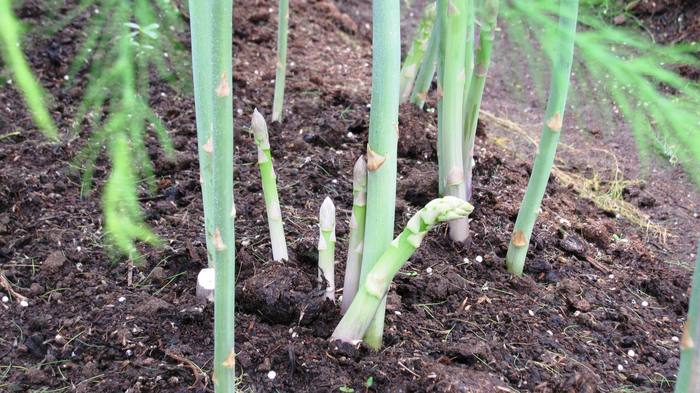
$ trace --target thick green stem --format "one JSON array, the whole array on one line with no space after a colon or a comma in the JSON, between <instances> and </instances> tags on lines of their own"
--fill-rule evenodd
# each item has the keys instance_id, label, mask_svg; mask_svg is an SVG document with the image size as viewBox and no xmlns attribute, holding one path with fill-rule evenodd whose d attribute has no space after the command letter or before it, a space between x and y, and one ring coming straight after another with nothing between
<instances>
[{"instance_id":1,"label":"thick green stem","mask_svg":"<svg viewBox=\"0 0 700 393\"><path fill-rule=\"evenodd\" d=\"M463 140L463 98L465 82L465 51L464 38L467 33L467 22L469 13L466 0L448 0L445 16L445 65L443 89L444 89L442 115L439 119L443 124L440 130L443 134L441 140L442 146L441 150L445 155L442 163L444 167L443 172L445 178L444 194L464 199L466 195L465 181L464 177L462 148ZM455 241L462 242L467 241L468 231L467 219L459 219L449 223L450 238Z\"/></svg>"},{"instance_id":2,"label":"thick green stem","mask_svg":"<svg viewBox=\"0 0 700 393\"><path fill-rule=\"evenodd\" d=\"M277 56L276 71L275 86L272 117L272 121L282 121L283 116L284 98L286 78L287 58L287 44L288 32L289 10L288 0L279 0L278 7L278 26L277 49Z\"/></svg>"},{"instance_id":3,"label":"thick green stem","mask_svg":"<svg viewBox=\"0 0 700 393\"><path fill-rule=\"evenodd\" d=\"M355 164L353 171L353 205L349 227L350 229L346 263L341 311L343 313L347 310L357 292L359 286L361 270L361 263L363 254L366 211L367 169L366 164L363 157L360 157Z\"/></svg>"},{"instance_id":4,"label":"thick green stem","mask_svg":"<svg viewBox=\"0 0 700 393\"><path fill-rule=\"evenodd\" d=\"M681 342L681 360L675 388L675 393L700 393L700 284L700 243L699 241L696 259L695 269L694 269L688 315Z\"/></svg>"},{"instance_id":5,"label":"thick green stem","mask_svg":"<svg viewBox=\"0 0 700 393\"><path fill-rule=\"evenodd\" d=\"M318 275L319 281L323 282L322 278L325 278L326 284L326 298L335 301L335 246L336 242L335 229L335 208L333 203L330 198L326 197L320 209L319 218L319 224L320 230L318 248L318 264L319 268Z\"/></svg>"},{"instance_id":6,"label":"thick green stem","mask_svg":"<svg viewBox=\"0 0 700 393\"><path fill-rule=\"evenodd\" d=\"M578 11L578 0L561 0L560 7L559 26L557 34L559 38L554 55L548 104L545 116L545 122L539 144L539 150L536 156L528 186L515 225L506 258L508 270L518 276L522 275L525 260L531 235L542 201L553 164L562 127L570 80L570 75L573 59Z\"/></svg>"},{"instance_id":7,"label":"thick green stem","mask_svg":"<svg viewBox=\"0 0 700 393\"><path fill-rule=\"evenodd\" d=\"M473 173L473 162L475 137L478 120L486 78L490 64L500 0L485 0L482 14L483 20L480 31L479 38L479 46L477 50L473 74L468 89L465 105L464 146L463 144L465 183L466 181L466 200L471 202L473 191L472 179Z\"/></svg>"},{"instance_id":8,"label":"thick green stem","mask_svg":"<svg viewBox=\"0 0 700 393\"><path fill-rule=\"evenodd\" d=\"M232 0L190 0L190 18L191 22L193 71L201 174L203 181L203 199L205 206L205 225L210 263L215 269L215 292L214 329L215 341L213 381L216 393L235 392L234 326L235 262L233 183L233 134L232 89Z\"/></svg>"},{"instance_id":9,"label":"thick green stem","mask_svg":"<svg viewBox=\"0 0 700 393\"><path fill-rule=\"evenodd\" d=\"M14 16L11 0L0 0L0 53L11 71L15 81L24 98L35 123L42 133L52 141L58 141L58 133L54 122L49 113L44 99L45 93L34 77L19 45L21 41L19 24Z\"/></svg>"},{"instance_id":10,"label":"thick green stem","mask_svg":"<svg viewBox=\"0 0 700 393\"><path fill-rule=\"evenodd\" d=\"M440 222L462 218L466 218L473 210L473 206L459 198L448 196L443 198L433 200L411 218L402 232L387 248L363 281L358 292L344 316L332 334L331 338L355 344L359 342L368 330L373 317L384 301L391 282L400 269L420 245L424 237L430 229ZM375 347L365 341L370 346Z\"/></svg>"},{"instance_id":11,"label":"thick green stem","mask_svg":"<svg viewBox=\"0 0 700 393\"><path fill-rule=\"evenodd\" d=\"M397 160L399 89L399 79L401 62L400 39L400 0L376 0L372 2L373 8L373 46L372 89L369 136L367 155L368 179L366 227L361 275L362 281L392 240L394 228ZM366 342L375 349L381 347L384 318L384 307L380 307L375 317L373 326L367 331Z\"/></svg>"},{"instance_id":12,"label":"thick green stem","mask_svg":"<svg viewBox=\"0 0 700 393\"><path fill-rule=\"evenodd\" d=\"M446 44L445 39L447 32L446 20L447 8L447 0L437 0L437 17L439 30L438 47L437 76L437 111L438 125L437 140L438 170L438 191L440 196L445 196L445 158L446 154L444 150L445 145L444 140L444 124L443 120L444 112L444 93L445 54Z\"/></svg>"},{"instance_id":13,"label":"thick green stem","mask_svg":"<svg viewBox=\"0 0 700 393\"><path fill-rule=\"evenodd\" d=\"M425 52L419 71L415 81L411 98L411 102L423 110L423 108L437 68L437 62L439 49L440 31L440 19L436 17Z\"/></svg>"},{"instance_id":14,"label":"thick green stem","mask_svg":"<svg viewBox=\"0 0 700 393\"><path fill-rule=\"evenodd\" d=\"M430 3L425 8L422 16L417 28L410 48L407 54L401 69L400 84L400 103L407 102L411 96L413 86L419 67L426 55L433 25L434 25L436 12L435 3Z\"/></svg>"},{"instance_id":15,"label":"thick green stem","mask_svg":"<svg viewBox=\"0 0 700 393\"><path fill-rule=\"evenodd\" d=\"M288 259L288 254L277 187L277 178L273 166L267 126L263 116L255 109L253 114L251 126L258 151L258 163L260 171L264 198L265 203L272 250L273 260L280 261Z\"/></svg>"}]
</instances>

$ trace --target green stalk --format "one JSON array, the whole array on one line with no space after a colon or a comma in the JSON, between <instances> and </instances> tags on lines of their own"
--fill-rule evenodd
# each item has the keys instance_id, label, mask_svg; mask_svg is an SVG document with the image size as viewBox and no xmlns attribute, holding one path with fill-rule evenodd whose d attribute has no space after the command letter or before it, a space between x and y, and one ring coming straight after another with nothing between
<instances>
[{"instance_id":1,"label":"green stalk","mask_svg":"<svg viewBox=\"0 0 700 393\"><path fill-rule=\"evenodd\" d=\"M377 0L372 2L373 12L373 46L372 89L367 164L368 174L367 210L363 258L361 272L362 281L392 240L394 227L397 161L399 89L399 79L401 62L400 33L400 0ZM384 318L384 307L379 307L373 325L367 332L366 341L370 346L377 349L381 347Z\"/></svg>"},{"instance_id":2,"label":"green stalk","mask_svg":"<svg viewBox=\"0 0 700 393\"><path fill-rule=\"evenodd\" d=\"M548 104L545 116L545 122L540 140L539 150L536 156L528 186L515 225L506 258L508 270L518 276L522 275L529 242L552 168L561 131L567 96L570 83L570 75L574 51L578 11L578 0L562 0L560 4L557 46L554 55Z\"/></svg>"},{"instance_id":3,"label":"green stalk","mask_svg":"<svg viewBox=\"0 0 700 393\"><path fill-rule=\"evenodd\" d=\"M341 306L341 313L344 313L350 305L359 287L361 266L365 228L367 188L367 168L364 158L361 156L356 162L353 171L353 206L349 226L350 230L343 290L343 298Z\"/></svg>"},{"instance_id":4,"label":"green stalk","mask_svg":"<svg viewBox=\"0 0 700 393\"><path fill-rule=\"evenodd\" d=\"M700 393L700 320L698 319L700 314L700 242L698 247L696 263L693 276L691 293L688 316L681 342L681 360L675 387L675 393Z\"/></svg>"},{"instance_id":5,"label":"green stalk","mask_svg":"<svg viewBox=\"0 0 700 393\"><path fill-rule=\"evenodd\" d=\"M21 92L37 126L44 135L52 141L57 141L59 138L56 126L47 109L46 103L44 99L45 93L33 75L19 44L21 40L20 26L14 16L11 0L0 0L0 53L11 71L18 88Z\"/></svg>"},{"instance_id":6,"label":"green stalk","mask_svg":"<svg viewBox=\"0 0 700 393\"><path fill-rule=\"evenodd\" d=\"M445 63L446 35L447 31L446 23L447 5L447 0L438 0L437 5L437 15L439 30L438 47L437 76L437 109L438 127L437 138L438 174L439 178L438 185L439 196L445 196L445 158L446 154L444 151L444 125L443 118L444 114L443 95Z\"/></svg>"},{"instance_id":7,"label":"green stalk","mask_svg":"<svg viewBox=\"0 0 700 393\"><path fill-rule=\"evenodd\" d=\"M476 0L466 0L466 9L467 13L466 20L466 24L467 30L465 46L465 56L464 71L465 73L463 95L463 118L466 119L468 106L467 105L467 100L472 80L474 68L474 56L475 34L475 14ZM467 151L463 145L463 152Z\"/></svg>"},{"instance_id":8,"label":"green stalk","mask_svg":"<svg viewBox=\"0 0 700 393\"><path fill-rule=\"evenodd\" d=\"M333 332L331 339L356 344L360 342L369 327L375 312L385 299L391 282L400 269L420 245L427 232L438 223L467 217L474 210L470 204L459 198L448 196L430 202L410 219L404 230L388 247L368 274L347 311Z\"/></svg>"},{"instance_id":9,"label":"green stalk","mask_svg":"<svg viewBox=\"0 0 700 393\"><path fill-rule=\"evenodd\" d=\"M267 215L273 258L274 261L288 260L288 254L276 182L277 178L273 166L267 126L263 116L255 109L252 117L251 128L253 132L258 151L258 161L261 177L263 192Z\"/></svg>"},{"instance_id":10,"label":"green stalk","mask_svg":"<svg viewBox=\"0 0 700 393\"><path fill-rule=\"evenodd\" d=\"M464 177L462 148L463 140L463 98L465 82L465 51L464 38L467 34L467 27L468 13L466 0L448 0L447 11L445 15L445 55L443 108L441 120L443 124L441 130L443 134L441 140L443 153L445 154L443 162L444 166L443 173L445 177L444 194L464 199L466 195L465 181ZM462 218L449 223L450 238L457 242L463 242L467 240L468 234L468 224L466 219Z\"/></svg>"},{"instance_id":11,"label":"green stalk","mask_svg":"<svg viewBox=\"0 0 700 393\"><path fill-rule=\"evenodd\" d=\"M427 45L419 71L415 81L411 98L411 102L422 110L423 108L437 68L437 62L439 49L440 29L440 18L436 17Z\"/></svg>"},{"instance_id":12,"label":"green stalk","mask_svg":"<svg viewBox=\"0 0 700 393\"><path fill-rule=\"evenodd\" d=\"M423 14L419 22L410 48L407 54L401 69L400 84L400 103L407 102L411 96L419 65L423 62L428 46L432 28L435 22L436 10L435 3L429 3L424 9Z\"/></svg>"},{"instance_id":13,"label":"green stalk","mask_svg":"<svg viewBox=\"0 0 700 393\"><path fill-rule=\"evenodd\" d=\"M318 264L319 268L318 275L319 281L323 282L322 278L325 278L326 284L326 298L334 302L335 298L335 246L336 242L335 229L335 208L331 199L326 197L320 209L319 218L319 222L320 230L318 248Z\"/></svg>"},{"instance_id":14,"label":"green stalk","mask_svg":"<svg viewBox=\"0 0 700 393\"><path fill-rule=\"evenodd\" d=\"M283 115L284 97L286 77L287 57L288 24L289 18L289 7L288 0L279 0L278 7L278 26L277 49L277 59L274 98L273 104L272 121L282 121Z\"/></svg>"},{"instance_id":15,"label":"green stalk","mask_svg":"<svg viewBox=\"0 0 700 393\"><path fill-rule=\"evenodd\" d=\"M465 103L465 128L464 143L463 147L465 156L464 161L464 168L466 187L466 200L471 202L473 191L472 179L473 173L473 161L475 137L478 120L486 78L490 64L500 0L485 0L483 11L483 22L480 29L479 44L476 55L476 61L474 68Z\"/></svg>"},{"instance_id":16,"label":"green stalk","mask_svg":"<svg viewBox=\"0 0 700 393\"><path fill-rule=\"evenodd\" d=\"M214 329L215 341L213 381L216 393L235 392L234 327L235 262L234 222L235 212L233 200L233 151L232 74L232 0L190 0L189 4L192 38L192 55L200 165L202 179L206 237L210 263L215 269L215 292Z\"/></svg>"}]
</instances>

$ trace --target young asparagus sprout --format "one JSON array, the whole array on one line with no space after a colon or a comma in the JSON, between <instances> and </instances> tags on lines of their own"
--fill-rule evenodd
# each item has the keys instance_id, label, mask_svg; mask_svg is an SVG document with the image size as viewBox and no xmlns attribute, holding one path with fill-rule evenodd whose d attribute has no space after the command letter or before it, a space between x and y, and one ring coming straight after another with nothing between
<instances>
[{"instance_id":1,"label":"young asparagus sprout","mask_svg":"<svg viewBox=\"0 0 700 393\"><path fill-rule=\"evenodd\" d=\"M277 122L281 121L283 116L284 95L285 89L287 61L287 42L288 32L289 10L289 0L279 0L278 7L278 26L277 49L277 59L275 85L273 104L272 121Z\"/></svg>"},{"instance_id":2,"label":"young asparagus sprout","mask_svg":"<svg viewBox=\"0 0 700 393\"><path fill-rule=\"evenodd\" d=\"M276 177L273 167L269 141L269 136L265 120L258 110L255 108L252 118L251 127L258 150L258 163L261 175L263 192L267 215L273 256L273 260L280 261L288 259L288 254L279 199L277 190Z\"/></svg>"},{"instance_id":3,"label":"young asparagus sprout","mask_svg":"<svg viewBox=\"0 0 700 393\"><path fill-rule=\"evenodd\" d=\"M409 100L419 68L427 52L431 31L435 21L436 11L435 3L429 3L425 8L421 19L416 30L411 46L407 54L401 69L400 82L400 102L403 103Z\"/></svg>"},{"instance_id":4,"label":"young asparagus sprout","mask_svg":"<svg viewBox=\"0 0 700 393\"><path fill-rule=\"evenodd\" d=\"M700 393L700 285L700 244L699 242L696 263L693 275L690 301L687 320L685 324L681 341L681 358L680 365L676 382L675 393Z\"/></svg>"},{"instance_id":5,"label":"young asparagus sprout","mask_svg":"<svg viewBox=\"0 0 700 393\"><path fill-rule=\"evenodd\" d=\"M430 202L411 218L403 231L390 245L380 257L363 282L349 308L332 334L331 339L356 344L361 341L382 301L385 297L391 282L400 269L420 245L427 232L438 223L452 220L465 218L473 211L473 207L463 199L447 196Z\"/></svg>"},{"instance_id":6,"label":"young asparagus sprout","mask_svg":"<svg viewBox=\"0 0 700 393\"><path fill-rule=\"evenodd\" d=\"M437 61L439 48L440 32L440 18L436 18L434 23L432 29L418 74L415 81L411 98L411 102L419 108L423 109L431 85L437 68Z\"/></svg>"},{"instance_id":7,"label":"young asparagus sprout","mask_svg":"<svg viewBox=\"0 0 700 393\"><path fill-rule=\"evenodd\" d=\"M570 76L573 59L578 11L578 0L562 0L560 4L557 46L553 59L550 89L544 124L538 152L536 156L527 189L516 220L512 238L506 256L507 267L510 272L519 276L522 275L530 237L538 214L552 168L561 131L564 111L570 84Z\"/></svg>"},{"instance_id":8,"label":"young asparagus sprout","mask_svg":"<svg viewBox=\"0 0 700 393\"><path fill-rule=\"evenodd\" d=\"M449 0L447 10L442 14L445 26L443 38L445 39L445 52L443 83L444 95L442 105L442 116L438 119L443 123L440 130L443 134L440 141L443 145L440 150L444 153L444 159L440 164L444 165L444 186L445 194L464 199L466 195L462 148L463 140L463 98L465 82L465 49L464 38L467 34L467 22L468 16L466 0ZM457 242L463 242L467 240L468 234L468 222L466 218L460 218L449 223L450 238Z\"/></svg>"},{"instance_id":9,"label":"young asparagus sprout","mask_svg":"<svg viewBox=\"0 0 700 393\"><path fill-rule=\"evenodd\" d=\"M343 297L341 307L341 312L345 312L350 305L359 286L365 227L366 207L367 175L367 166L362 156L356 161L353 172L353 205L349 227L350 229L345 276L344 281Z\"/></svg>"},{"instance_id":10,"label":"young asparagus sprout","mask_svg":"<svg viewBox=\"0 0 700 393\"><path fill-rule=\"evenodd\" d=\"M335 206L330 198L326 197L320 209L319 220L320 230L318 247L319 257L319 271L318 273L320 282L324 277L327 284L326 291L326 297L332 301L335 301L335 279L334 275L335 257L335 246L336 242L335 229Z\"/></svg>"}]
</instances>

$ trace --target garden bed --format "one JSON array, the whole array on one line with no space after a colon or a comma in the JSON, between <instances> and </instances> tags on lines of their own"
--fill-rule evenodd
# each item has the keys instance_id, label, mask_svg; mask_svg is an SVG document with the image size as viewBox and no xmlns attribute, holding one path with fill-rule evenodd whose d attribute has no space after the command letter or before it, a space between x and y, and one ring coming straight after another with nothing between
<instances>
[{"instance_id":1,"label":"garden bed","mask_svg":"<svg viewBox=\"0 0 700 393\"><path fill-rule=\"evenodd\" d=\"M492 121L483 123L477 143L472 243L463 249L447 242L444 225L433 231L396 279L389 294L384 348L380 353L327 341L340 316L338 307L324 301L316 282L317 211L324 197L332 197L338 210L338 278L343 274L350 211L352 165L366 145L369 112L371 48L367 2L345 1L341 10L330 1L292 1L285 122L269 126L291 259L285 264L272 263L253 138L247 131L254 106L270 115L275 64L276 14L269 4L246 0L235 3L234 94L236 140L235 177L237 270L236 365L242 387L261 392L346 392L350 391L463 392L529 391L554 392L670 391L678 365L678 339L687 308L690 273L661 256L669 245L660 238L611 215L552 179L535 229L524 279L513 278L505 269L504 255L531 166L493 136L505 131ZM154 146L158 191L142 198L148 222L165 242L163 248L144 248L144 262L133 267L110 260L103 245L98 194L81 198L79 176L70 171L69 160L79 151L79 143L49 146L32 127L17 92L4 86L0 91L2 130L21 129L23 134L0 141L0 269L17 293L27 297L27 308L12 300L0 305L0 390L13 392L36 391L172 392L212 390L210 375L213 352L213 306L194 297L196 274L207 264L197 160L194 103L189 92L177 92L164 83L152 85L152 105L165 121L178 151L176 162L170 162ZM405 104L400 111L399 171L396 218L399 229L415 211L437 195L436 116ZM80 87L66 90L64 76L80 35L79 21L52 37L36 39L28 54L33 66L56 99L53 113L65 132L80 98ZM636 188L625 194L629 201L651 213L659 208L649 190ZM42 21L42 9L28 1L23 17ZM107 169L101 161L95 174L100 183ZM671 233L670 236L696 238L696 233ZM700 224L686 217L696 232Z\"/></svg>"}]
</instances>

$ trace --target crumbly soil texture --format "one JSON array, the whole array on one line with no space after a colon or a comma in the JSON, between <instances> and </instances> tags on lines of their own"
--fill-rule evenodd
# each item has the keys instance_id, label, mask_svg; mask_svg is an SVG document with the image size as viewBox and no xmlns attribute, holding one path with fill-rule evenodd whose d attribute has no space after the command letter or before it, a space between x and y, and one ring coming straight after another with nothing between
<instances>
[{"instance_id":1,"label":"crumbly soil texture","mask_svg":"<svg viewBox=\"0 0 700 393\"><path fill-rule=\"evenodd\" d=\"M531 166L490 136L497 125L483 123L479 134L470 245L462 247L449 243L444 225L431 232L394 281L388 296L384 346L380 352L328 341L340 317L339 306L324 300L316 278L317 211L324 197L332 197L338 210L336 283L343 282L351 202L351 169L367 142L370 93L371 47L369 4L363 1L291 0L288 80L284 122L269 126L290 255L288 263L272 263L254 143L247 130L253 107L270 114L275 66L276 12L271 2L244 0L235 3L234 38L236 248L236 369L242 390L261 392L671 392L679 359L679 339L688 303L689 271L680 264L667 263L665 241L604 211L552 179L533 235L524 278L513 278L505 269L504 256ZM152 136L148 141L156 169L158 191L142 195L146 220L164 242L162 248L143 247L143 261L134 265L111 259L103 244L99 191L109 169L107 160L100 160L95 173L98 185L94 194L81 195L79 176L69 165L82 145L77 142L49 145L35 130L17 92L7 83L0 90L2 135L19 129L21 133L0 140L0 293L9 300L0 304L0 392L213 392L211 377L213 350L213 305L195 298L196 273L207 265L197 159L194 105L191 95L158 82L152 84L152 104L166 124L178 151L175 162L167 160ZM404 104L400 112L396 225L401 229L411 215L437 194L436 115ZM29 61L55 99L52 111L63 132L68 130L80 99L82 83L68 90L63 77L81 39L84 17L50 37L35 37L27 43ZM657 208L652 191L638 188L622 195L650 214ZM42 23L47 14L40 3L26 1L19 14L29 22ZM682 237L697 233L670 233Z\"/></svg>"}]
</instances>

